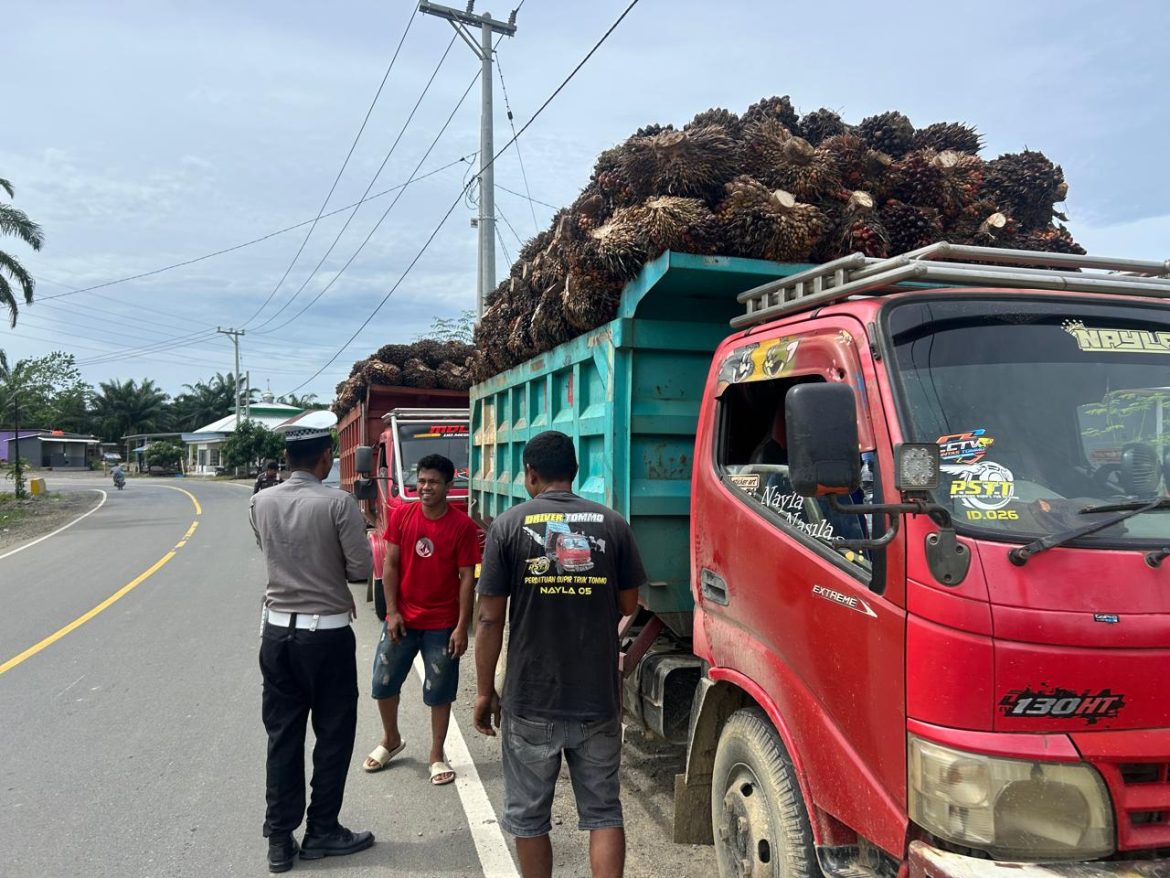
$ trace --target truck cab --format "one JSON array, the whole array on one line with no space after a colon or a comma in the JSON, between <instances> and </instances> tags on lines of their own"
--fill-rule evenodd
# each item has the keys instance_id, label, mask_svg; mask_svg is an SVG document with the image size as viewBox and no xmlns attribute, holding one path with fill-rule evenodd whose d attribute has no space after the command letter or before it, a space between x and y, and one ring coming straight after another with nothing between
<instances>
[{"instance_id":1,"label":"truck cab","mask_svg":"<svg viewBox=\"0 0 1170 878\"><path fill-rule=\"evenodd\" d=\"M1170 294L1165 265L945 247L885 264L857 259L795 275L742 296L748 311L714 357L698 422L692 500L692 578L696 609L693 650L707 665L694 705L689 761L678 804L707 810L722 875L777 875L773 862L804 863L804 873L976 877L1002 872L1001 862L1044 863L1045 874L1166 874L1170 849L1170 567L1170 467L1163 416L1170 351L1170 317L1158 297ZM908 265L934 289L903 283ZM1044 268L983 265L988 260L1040 263Z\"/></svg>"},{"instance_id":2,"label":"truck cab","mask_svg":"<svg viewBox=\"0 0 1170 878\"><path fill-rule=\"evenodd\" d=\"M367 482L370 499L364 510L370 527L369 538L374 561L373 601L379 618L385 617L385 599L382 590L381 577L386 551L384 536L389 519L394 510L405 504L418 502L417 471L419 460L430 454L440 454L453 461L457 473L447 498L451 504L466 512L468 492L469 414L466 408L427 409L398 407L382 416L385 427L371 451L372 471Z\"/></svg>"}]
</instances>

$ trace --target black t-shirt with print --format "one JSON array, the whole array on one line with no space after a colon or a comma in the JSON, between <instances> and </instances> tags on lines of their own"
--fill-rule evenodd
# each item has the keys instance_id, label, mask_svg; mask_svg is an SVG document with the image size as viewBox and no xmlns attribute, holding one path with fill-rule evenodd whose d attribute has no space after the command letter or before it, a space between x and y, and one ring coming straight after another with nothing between
<instances>
[{"instance_id":1,"label":"black t-shirt with print","mask_svg":"<svg viewBox=\"0 0 1170 878\"><path fill-rule=\"evenodd\" d=\"M506 511L493 522L487 536L478 591L480 595L510 597L507 669L502 700L505 710L521 716L550 719L597 720L615 717L620 710L617 626L620 619L617 591L643 586L647 579L629 524L615 511L569 492L548 492Z\"/></svg>"}]
</instances>

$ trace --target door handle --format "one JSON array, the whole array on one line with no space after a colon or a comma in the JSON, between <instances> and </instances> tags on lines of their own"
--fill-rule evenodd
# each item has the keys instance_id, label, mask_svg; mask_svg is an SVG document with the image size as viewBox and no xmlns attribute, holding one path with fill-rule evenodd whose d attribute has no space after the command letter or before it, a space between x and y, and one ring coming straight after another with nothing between
<instances>
[{"instance_id":1,"label":"door handle","mask_svg":"<svg viewBox=\"0 0 1170 878\"><path fill-rule=\"evenodd\" d=\"M704 598L720 605L727 606L729 602L728 592L726 582L718 575L709 569L703 568L700 575L701 593Z\"/></svg>"}]
</instances>

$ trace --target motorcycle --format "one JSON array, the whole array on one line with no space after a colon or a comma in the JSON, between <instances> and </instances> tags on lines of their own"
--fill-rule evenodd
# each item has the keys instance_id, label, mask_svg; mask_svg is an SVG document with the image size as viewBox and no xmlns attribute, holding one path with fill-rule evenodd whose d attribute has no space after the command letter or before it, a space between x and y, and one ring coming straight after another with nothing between
<instances>
[{"instance_id":1,"label":"motorcycle","mask_svg":"<svg viewBox=\"0 0 1170 878\"><path fill-rule=\"evenodd\" d=\"M124 489L125 485L125 475L123 471L117 468L113 473L113 481L117 489L120 490Z\"/></svg>"}]
</instances>

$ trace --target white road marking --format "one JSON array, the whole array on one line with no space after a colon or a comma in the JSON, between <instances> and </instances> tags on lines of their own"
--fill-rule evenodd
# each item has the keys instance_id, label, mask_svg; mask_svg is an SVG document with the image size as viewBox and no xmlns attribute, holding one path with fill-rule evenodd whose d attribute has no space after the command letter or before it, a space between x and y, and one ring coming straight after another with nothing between
<instances>
[{"instance_id":1,"label":"white road marking","mask_svg":"<svg viewBox=\"0 0 1170 878\"><path fill-rule=\"evenodd\" d=\"M451 768L457 773L454 784L459 794L485 878L520 878L491 804L453 712L445 747ZM416 656L413 667L420 680L425 681L425 671L421 655Z\"/></svg>"},{"instance_id":2,"label":"white road marking","mask_svg":"<svg viewBox=\"0 0 1170 878\"><path fill-rule=\"evenodd\" d=\"M58 698L63 695L79 683L87 675L83 674L78 678L62 690L57 695Z\"/></svg>"},{"instance_id":3,"label":"white road marking","mask_svg":"<svg viewBox=\"0 0 1170 878\"><path fill-rule=\"evenodd\" d=\"M1 560L38 544L70 528L100 509L106 502L108 495L104 490L96 488L86 488L85 490L96 491L102 495L99 503L93 508L67 524L45 535L0 555Z\"/></svg>"}]
</instances>

